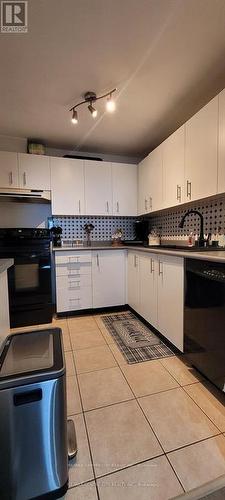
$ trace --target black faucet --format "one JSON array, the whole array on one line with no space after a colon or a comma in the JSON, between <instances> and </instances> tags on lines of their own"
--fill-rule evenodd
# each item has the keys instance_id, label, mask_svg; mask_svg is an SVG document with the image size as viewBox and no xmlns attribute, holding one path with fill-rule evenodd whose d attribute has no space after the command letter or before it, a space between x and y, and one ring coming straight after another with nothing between
<instances>
[{"instance_id":1,"label":"black faucet","mask_svg":"<svg viewBox=\"0 0 225 500\"><path fill-rule=\"evenodd\" d=\"M203 216L199 211L193 209L189 210L188 210L182 218L180 223L178 227L183 228L186 217L191 214L195 214L199 216L200 218L200 235L198 241L198 246L203 247L205 243L204 234L204 221Z\"/></svg>"}]
</instances>

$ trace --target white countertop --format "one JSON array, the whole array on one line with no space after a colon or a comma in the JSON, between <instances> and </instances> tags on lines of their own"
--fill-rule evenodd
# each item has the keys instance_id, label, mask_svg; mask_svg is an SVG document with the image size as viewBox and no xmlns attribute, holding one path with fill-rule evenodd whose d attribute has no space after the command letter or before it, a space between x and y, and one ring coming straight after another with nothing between
<instances>
[{"instance_id":1,"label":"white countertop","mask_svg":"<svg viewBox=\"0 0 225 500\"><path fill-rule=\"evenodd\" d=\"M108 243L93 242L91 246L83 245L85 246L81 246L65 247L67 246L59 247L54 247L53 250L58 252L65 251L75 251L108 250L119 250L123 249L132 251L137 252L145 252L157 254L168 255L184 258L188 258L218 262L225 263L225 250L199 251L175 250L171 249L171 250L159 248L155 248L139 246L124 245L114 246Z\"/></svg>"},{"instance_id":2,"label":"white countertop","mask_svg":"<svg viewBox=\"0 0 225 500\"><path fill-rule=\"evenodd\" d=\"M4 272L5 271L14 264L14 260L12 259L0 259L0 273Z\"/></svg>"}]
</instances>

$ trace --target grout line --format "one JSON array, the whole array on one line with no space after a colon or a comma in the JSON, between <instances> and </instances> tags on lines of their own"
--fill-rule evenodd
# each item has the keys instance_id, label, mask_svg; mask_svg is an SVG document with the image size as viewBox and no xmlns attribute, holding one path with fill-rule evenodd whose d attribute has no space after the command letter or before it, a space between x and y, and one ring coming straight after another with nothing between
<instances>
[{"instance_id":1,"label":"grout line","mask_svg":"<svg viewBox=\"0 0 225 500\"><path fill-rule=\"evenodd\" d=\"M195 403L196 405L209 420L220 433L222 433L222 431L220 429L215 423L212 419L200 406L195 400L185 389L185 386L184 388L185 394L189 395L188 396L191 400L191 401Z\"/></svg>"}]
</instances>

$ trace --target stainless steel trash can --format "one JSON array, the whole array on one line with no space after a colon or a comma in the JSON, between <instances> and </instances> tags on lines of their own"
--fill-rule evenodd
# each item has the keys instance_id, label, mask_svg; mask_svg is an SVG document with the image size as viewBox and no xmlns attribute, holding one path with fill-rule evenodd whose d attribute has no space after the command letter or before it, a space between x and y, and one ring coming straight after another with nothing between
<instances>
[{"instance_id":1,"label":"stainless steel trash can","mask_svg":"<svg viewBox=\"0 0 225 500\"><path fill-rule=\"evenodd\" d=\"M68 487L68 462L65 366L62 347L61 330L57 328L9 335L6 340L0 358L0 500L28 500L36 498L53 499L64 495Z\"/></svg>"}]
</instances>

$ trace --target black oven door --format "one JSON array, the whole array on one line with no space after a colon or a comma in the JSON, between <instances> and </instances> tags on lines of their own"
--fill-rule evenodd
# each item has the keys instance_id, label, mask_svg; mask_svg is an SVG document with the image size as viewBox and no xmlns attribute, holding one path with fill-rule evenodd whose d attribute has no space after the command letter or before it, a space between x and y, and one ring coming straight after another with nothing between
<instances>
[{"instance_id":1,"label":"black oven door","mask_svg":"<svg viewBox=\"0 0 225 500\"><path fill-rule=\"evenodd\" d=\"M51 262L50 253L42 250L25 252L26 250L14 256L14 266L8 270L9 290L10 320L10 326L13 327L36 324L47 323L51 321L52 309L51 269Z\"/></svg>"}]
</instances>

